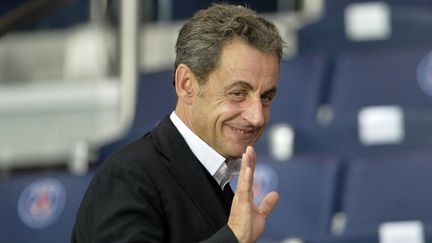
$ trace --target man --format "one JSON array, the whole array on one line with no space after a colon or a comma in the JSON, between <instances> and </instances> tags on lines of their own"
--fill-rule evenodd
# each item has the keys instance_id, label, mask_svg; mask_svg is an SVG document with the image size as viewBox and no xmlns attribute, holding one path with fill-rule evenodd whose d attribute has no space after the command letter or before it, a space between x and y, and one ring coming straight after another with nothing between
<instances>
[{"instance_id":1,"label":"man","mask_svg":"<svg viewBox=\"0 0 432 243\"><path fill-rule=\"evenodd\" d=\"M283 42L275 26L251 10L243 7L224 4L219 4L198 12L182 27L177 40L174 85L178 97L175 111L161 121L151 132L112 155L99 169L88 189L80 207L72 236L74 242L255 242L262 233L266 219L278 200L278 193L270 192L258 207L252 202L252 186L255 161L255 152L251 146L257 141L269 119L269 109L276 90ZM240 172L236 195L231 191L229 180L240 167Z\"/></svg>"}]
</instances>

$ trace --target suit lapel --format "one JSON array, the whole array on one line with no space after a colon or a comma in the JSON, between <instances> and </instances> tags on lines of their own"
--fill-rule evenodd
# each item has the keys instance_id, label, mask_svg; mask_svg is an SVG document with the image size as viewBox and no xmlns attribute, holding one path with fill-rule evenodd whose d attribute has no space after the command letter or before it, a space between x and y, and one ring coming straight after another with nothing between
<instances>
[{"instance_id":1,"label":"suit lapel","mask_svg":"<svg viewBox=\"0 0 432 243\"><path fill-rule=\"evenodd\" d=\"M204 216L214 231L218 230L219 228L227 223L227 216L222 203L202 168L200 163L190 149L181 135L172 123L170 119L167 116L152 132L152 136L154 137L156 146L161 153L170 161L167 165L168 170L192 200L199 210Z\"/></svg>"}]
</instances>

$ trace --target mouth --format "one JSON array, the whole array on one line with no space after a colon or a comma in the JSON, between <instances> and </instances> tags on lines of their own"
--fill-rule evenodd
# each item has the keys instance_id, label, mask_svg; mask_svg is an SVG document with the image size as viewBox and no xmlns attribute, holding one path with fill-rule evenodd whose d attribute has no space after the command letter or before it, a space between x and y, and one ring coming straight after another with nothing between
<instances>
[{"instance_id":1,"label":"mouth","mask_svg":"<svg viewBox=\"0 0 432 243\"><path fill-rule=\"evenodd\" d=\"M242 134L251 133L254 131L249 129L250 130L240 129L232 128L236 131L235 132Z\"/></svg>"},{"instance_id":2,"label":"mouth","mask_svg":"<svg viewBox=\"0 0 432 243\"><path fill-rule=\"evenodd\" d=\"M234 133L237 138L241 140L250 140L254 138L256 133L257 129L253 128L244 128L234 127L230 127L231 129Z\"/></svg>"}]
</instances>

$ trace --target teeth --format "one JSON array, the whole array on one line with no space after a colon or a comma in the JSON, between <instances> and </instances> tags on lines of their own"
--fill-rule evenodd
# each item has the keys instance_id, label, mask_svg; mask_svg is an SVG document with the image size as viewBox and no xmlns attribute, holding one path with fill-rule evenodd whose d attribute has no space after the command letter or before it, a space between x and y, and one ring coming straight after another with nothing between
<instances>
[{"instance_id":1,"label":"teeth","mask_svg":"<svg viewBox=\"0 0 432 243\"><path fill-rule=\"evenodd\" d=\"M238 132L244 134L245 132L245 131L237 129L235 130Z\"/></svg>"}]
</instances>

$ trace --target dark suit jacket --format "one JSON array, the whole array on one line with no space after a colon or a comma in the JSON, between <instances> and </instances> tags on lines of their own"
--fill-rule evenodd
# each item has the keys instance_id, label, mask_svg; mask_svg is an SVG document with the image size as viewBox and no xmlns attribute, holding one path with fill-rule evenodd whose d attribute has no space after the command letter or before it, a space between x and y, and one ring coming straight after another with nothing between
<instances>
[{"instance_id":1,"label":"dark suit jacket","mask_svg":"<svg viewBox=\"0 0 432 243\"><path fill-rule=\"evenodd\" d=\"M215 181L203 167L194 155L181 135L167 116L149 133L142 138L128 145L107 159L98 170L84 197L77 215L76 223L72 235L72 242L180 242L196 242L205 240L209 242L237 242L235 236L226 224L228 217L231 198L227 204L226 197Z\"/></svg>"}]
</instances>

